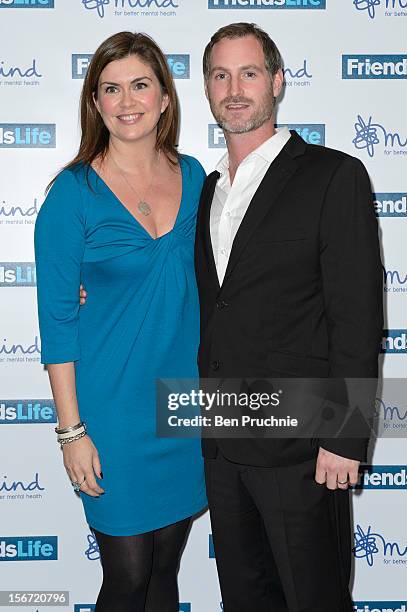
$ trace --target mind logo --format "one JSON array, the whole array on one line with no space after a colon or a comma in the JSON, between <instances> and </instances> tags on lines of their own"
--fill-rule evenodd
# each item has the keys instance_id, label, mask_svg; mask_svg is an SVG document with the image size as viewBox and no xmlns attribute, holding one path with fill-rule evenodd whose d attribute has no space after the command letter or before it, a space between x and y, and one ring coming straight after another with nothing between
<instances>
[{"instance_id":1,"label":"mind logo","mask_svg":"<svg viewBox=\"0 0 407 612\"><path fill-rule=\"evenodd\" d=\"M356 559L365 559L369 567L372 567L376 556L380 556L383 558L385 565L396 564L403 564L407 565L407 545L396 542L387 541L383 535L373 531L370 525L366 531L359 525L357 525L357 530L354 534L355 546L352 551Z\"/></svg>"},{"instance_id":2,"label":"mind logo","mask_svg":"<svg viewBox=\"0 0 407 612\"><path fill-rule=\"evenodd\" d=\"M383 9L385 17L403 17L407 16L407 11L403 10L407 8L407 0L353 0L353 4L356 10L365 12L372 20L376 18L378 9Z\"/></svg>"},{"instance_id":3,"label":"mind logo","mask_svg":"<svg viewBox=\"0 0 407 612\"><path fill-rule=\"evenodd\" d=\"M94 534L92 533L91 533L87 535L88 548L85 551L85 555L87 559L91 561L100 559L100 553L96 538Z\"/></svg>"},{"instance_id":4,"label":"mind logo","mask_svg":"<svg viewBox=\"0 0 407 612\"><path fill-rule=\"evenodd\" d=\"M403 271L395 269L396 270L386 270L383 266L383 277L384 283L383 288L386 293L392 292L393 293L407 293L407 274Z\"/></svg>"},{"instance_id":5,"label":"mind logo","mask_svg":"<svg viewBox=\"0 0 407 612\"><path fill-rule=\"evenodd\" d=\"M154 17L162 17L173 16L177 13L173 10L168 11L163 9L175 9L179 7L175 0L81 0L83 7L88 10L96 13L100 18L104 18L106 14L106 8L110 7L114 9L113 16L132 16L141 17L145 16Z\"/></svg>"},{"instance_id":6,"label":"mind logo","mask_svg":"<svg viewBox=\"0 0 407 612\"><path fill-rule=\"evenodd\" d=\"M37 64L37 58L33 58L30 62L20 63L17 64L14 60L10 62L2 59L0 62L0 85L3 89L13 87L35 87L40 85L40 82L43 76Z\"/></svg>"},{"instance_id":7,"label":"mind logo","mask_svg":"<svg viewBox=\"0 0 407 612\"><path fill-rule=\"evenodd\" d=\"M310 87L313 77L306 58L305 57L301 66L297 67L292 67L292 66L284 68L283 72L284 76L284 85L287 87Z\"/></svg>"},{"instance_id":8,"label":"mind logo","mask_svg":"<svg viewBox=\"0 0 407 612\"><path fill-rule=\"evenodd\" d=\"M110 0L82 0L82 3L85 9L91 10L95 10L99 16L99 17L103 18L105 15L105 7L109 5L110 4Z\"/></svg>"},{"instance_id":9,"label":"mind logo","mask_svg":"<svg viewBox=\"0 0 407 612\"><path fill-rule=\"evenodd\" d=\"M355 137L352 141L356 149L364 150L368 153L369 157L374 157L375 153L375 148L379 145L383 146L385 155L398 155L407 154L407 137L402 136L396 132L390 132L381 124L373 122L372 115L366 120L359 114L354 125L355 131Z\"/></svg>"}]
</instances>

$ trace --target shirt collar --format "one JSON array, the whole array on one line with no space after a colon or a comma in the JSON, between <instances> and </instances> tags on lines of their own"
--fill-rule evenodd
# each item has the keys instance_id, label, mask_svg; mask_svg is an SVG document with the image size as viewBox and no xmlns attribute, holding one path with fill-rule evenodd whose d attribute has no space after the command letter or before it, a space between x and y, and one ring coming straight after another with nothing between
<instances>
[{"instance_id":1,"label":"shirt collar","mask_svg":"<svg viewBox=\"0 0 407 612\"><path fill-rule=\"evenodd\" d=\"M242 163L244 163L256 157L260 157L270 164L288 141L291 136L288 127L284 126L285 127L277 128L275 133L247 156ZM215 169L220 173L221 177L228 173L229 167L229 154L226 152L219 161Z\"/></svg>"}]
</instances>

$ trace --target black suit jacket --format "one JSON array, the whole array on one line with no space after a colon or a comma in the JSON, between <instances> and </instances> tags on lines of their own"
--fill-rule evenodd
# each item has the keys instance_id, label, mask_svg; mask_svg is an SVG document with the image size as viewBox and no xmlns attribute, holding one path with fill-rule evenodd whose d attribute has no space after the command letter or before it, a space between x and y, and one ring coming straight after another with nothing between
<instances>
[{"instance_id":1,"label":"black suit jacket","mask_svg":"<svg viewBox=\"0 0 407 612\"><path fill-rule=\"evenodd\" d=\"M210 173L204 184L198 214L195 254L196 272L200 298L201 336L198 361L201 377L348 377L377 377L379 348L382 334L382 275L376 218L374 214L370 182L363 164L357 159L338 151L305 143L293 130L290 139L270 166L251 202L235 238L223 284L219 286L211 244L209 222L211 205L219 172ZM203 454L208 457L216 456L217 445L228 459L244 464L265 466L282 465L304 461L316 456L319 446L346 457L365 460L368 439L355 438L299 439L224 439L203 439Z\"/></svg>"}]
</instances>

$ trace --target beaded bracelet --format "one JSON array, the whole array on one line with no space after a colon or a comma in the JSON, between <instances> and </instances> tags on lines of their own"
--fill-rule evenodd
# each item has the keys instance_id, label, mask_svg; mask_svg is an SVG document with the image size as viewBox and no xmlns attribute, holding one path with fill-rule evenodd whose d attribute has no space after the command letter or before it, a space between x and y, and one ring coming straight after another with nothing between
<instances>
[{"instance_id":1,"label":"beaded bracelet","mask_svg":"<svg viewBox=\"0 0 407 612\"><path fill-rule=\"evenodd\" d=\"M57 441L60 443L61 447L65 444L75 441L85 436L87 432L86 425L85 421L80 423L72 428L65 428L70 430L63 433L58 433L57 437ZM60 431L62 430L57 430Z\"/></svg>"},{"instance_id":2,"label":"beaded bracelet","mask_svg":"<svg viewBox=\"0 0 407 612\"><path fill-rule=\"evenodd\" d=\"M82 432L78 434L73 437L68 438L60 440L57 441L60 443L61 448L66 444L68 444L77 440L80 439L86 435L86 431L82 431Z\"/></svg>"}]
</instances>

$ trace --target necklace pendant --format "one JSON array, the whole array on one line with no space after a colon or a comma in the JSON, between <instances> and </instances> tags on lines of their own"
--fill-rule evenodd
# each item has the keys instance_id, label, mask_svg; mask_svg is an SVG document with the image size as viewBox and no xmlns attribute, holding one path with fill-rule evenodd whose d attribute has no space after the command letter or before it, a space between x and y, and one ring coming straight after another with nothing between
<instances>
[{"instance_id":1,"label":"necklace pendant","mask_svg":"<svg viewBox=\"0 0 407 612\"><path fill-rule=\"evenodd\" d=\"M146 216L150 215L152 211L150 206L146 201L142 200L140 200L137 205L139 212L145 216Z\"/></svg>"}]
</instances>

